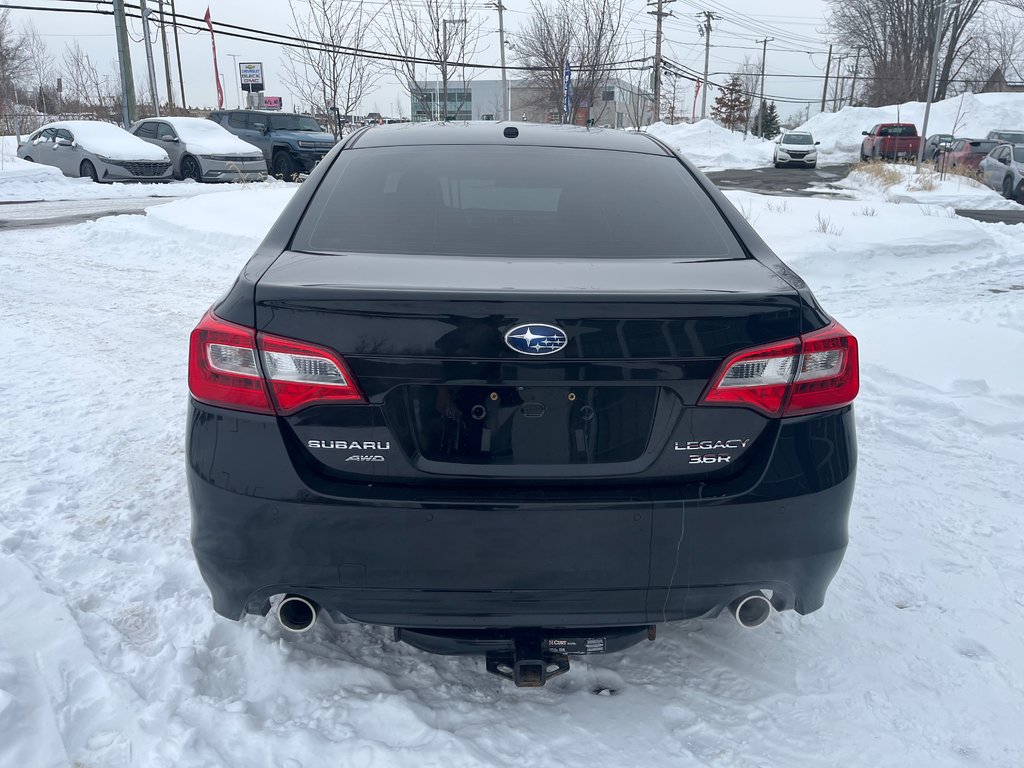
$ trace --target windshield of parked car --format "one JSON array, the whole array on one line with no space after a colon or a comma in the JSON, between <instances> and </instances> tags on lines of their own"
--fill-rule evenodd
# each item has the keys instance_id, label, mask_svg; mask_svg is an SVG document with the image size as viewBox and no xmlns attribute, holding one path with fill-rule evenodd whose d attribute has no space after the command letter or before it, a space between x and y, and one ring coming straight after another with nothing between
<instances>
[{"instance_id":1,"label":"windshield of parked car","mask_svg":"<svg viewBox=\"0 0 1024 768\"><path fill-rule=\"evenodd\" d=\"M527 146L430 146L356 149L342 153L317 191L295 235L294 250L336 253L353 252L416 255L465 255L506 257L671 257L715 259L745 258L744 252L712 201L690 173L673 157L626 152ZM543 285L543 275L526 273L523 280Z\"/></svg>"},{"instance_id":2,"label":"windshield of parked car","mask_svg":"<svg viewBox=\"0 0 1024 768\"><path fill-rule=\"evenodd\" d=\"M782 139L782 143L796 145L806 145L813 144L813 139L811 134L803 133L786 133Z\"/></svg>"},{"instance_id":3,"label":"windshield of parked car","mask_svg":"<svg viewBox=\"0 0 1024 768\"><path fill-rule=\"evenodd\" d=\"M297 115L273 115L268 117L268 128L272 130L285 130L311 132L322 132L320 125L312 117Z\"/></svg>"},{"instance_id":4,"label":"windshield of parked car","mask_svg":"<svg viewBox=\"0 0 1024 768\"><path fill-rule=\"evenodd\" d=\"M1024 163L1024 147L1014 147L1012 151L1013 157L1014 162L1019 163Z\"/></svg>"},{"instance_id":5,"label":"windshield of parked car","mask_svg":"<svg viewBox=\"0 0 1024 768\"><path fill-rule=\"evenodd\" d=\"M1015 144L1019 143L1024 144L1024 133L1019 132L997 131L992 134L994 138L1007 142Z\"/></svg>"}]
</instances>

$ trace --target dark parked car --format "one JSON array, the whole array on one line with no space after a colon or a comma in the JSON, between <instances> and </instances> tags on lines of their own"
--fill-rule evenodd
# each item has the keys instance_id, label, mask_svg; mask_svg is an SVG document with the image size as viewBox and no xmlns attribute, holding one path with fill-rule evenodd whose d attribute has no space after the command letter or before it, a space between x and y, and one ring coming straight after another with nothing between
<instances>
[{"instance_id":1,"label":"dark parked car","mask_svg":"<svg viewBox=\"0 0 1024 768\"><path fill-rule=\"evenodd\" d=\"M569 127L496 123L388 126L358 131L333 150L296 193L229 291L205 315L190 338L187 462L194 552L218 613L234 620L275 609L283 628L305 632L323 611L332 621L392 625L397 638L432 652L487 654L487 668L522 685L537 685L568 668L569 655L617 651L655 635L655 624L731 611L742 626L758 626L775 610L816 611L844 556L856 461L853 403L859 383L856 339L822 309L804 282L773 253L736 209L690 162L650 135Z\"/></svg>"},{"instance_id":2,"label":"dark parked car","mask_svg":"<svg viewBox=\"0 0 1024 768\"><path fill-rule=\"evenodd\" d=\"M233 134L262 151L271 173L278 177L290 180L301 174L310 172L335 144L333 135L325 132L313 117L298 114L249 110L213 111L208 117Z\"/></svg>"},{"instance_id":3,"label":"dark parked car","mask_svg":"<svg viewBox=\"0 0 1024 768\"><path fill-rule=\"evenodd\" d=\"M1020 144L1024 144L1024 131L1018 130L994 130L989 132L986 138L1001 143Z\"/></svg>"},{"instance_id":4,"label":"dark parked car","mask_svg":"<svg viewBox=\"0 0 1024 768\"><path fill-rule=\"evenodd\" d=\"M957 139L949 149L939 152L935 159L936 166L944 170L977 170L982 159L993 149L1002 142L993 140Z\"/></svg>"},{"instance_id":5,"label":"dark parked car","mask_svg":"<svg viewBox=\"0 0 1024 768\"><path fill-rule=\"evenodd\" d=\"M938 152L948 149L956 139L952 134L934 134L927 139L924 154L924 158L930 160L934 159Z\"/></svg>"}]
</instances>

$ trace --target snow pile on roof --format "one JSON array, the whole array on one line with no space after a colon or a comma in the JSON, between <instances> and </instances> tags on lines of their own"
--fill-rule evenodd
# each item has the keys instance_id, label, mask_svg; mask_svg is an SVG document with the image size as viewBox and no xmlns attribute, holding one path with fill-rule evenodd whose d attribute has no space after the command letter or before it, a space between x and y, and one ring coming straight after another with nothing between
<instances>
[{"instance_id":1,"label":"snow pile on roof","mask_svg":"<svg viewBox=\"0 0 1024 768\"><path fill-rule=\"evenodd\" d=\"M922 101L907 104L878 107L846 107L837 113L821 113L813 117L796 130L811 131L817 141L821 141L822 162L853 162L858 161L863 132L880 123L895 122L911 122L922 130L925 105ZM990 93L974 95L969 93L933 103L929 118L928 134L947 133L966 138L984 138L990 130L1011 129L1024 130L1024 93Z\"/></svg>"},{"instance_id":2,"label":"snow pile on roof","mask_svg":"<svg viewBox=\"0 0 1024 768\"><path fill-rule=\"evenodd\" d=\"M963 176L952 174L941 175L925 166L920 174L916 173L915 166L908 164L871 164L854 168L846 178L832 183L832 186L852 191L857 199L920 203L957 208L980 209L1011 209L1020 210L1021 206L976 180Z\"/></svg>"},{"instance_id":3,"label":"snow pile on roof","mask_svg":"<svg viewBox=\"0 0 1024 768\"><path fill-rule=\"evenodd\" d=\"M85 150L110 159L126 161L165 161L169 159L165 151L134 136L115 125L98 121L59 121L43 127L63 128L70 131L74 137L76 144Z\"/></svg>"},{"instance_id":4,"label":"snow pile on roof","mask_svg":"<svg viewBox=\"0 0 1024 768\"><path fill-rule=\"evenodd\" d=\"M707 118L692 124L669 125L662 122L655 123L647 128L647 133L659 139L678 151L703 170L738 169L756 168L772 164L774 142L763 141L751 135L730 131Z\"/></svg>"},{"instance_id":5,"label":"snow pile on roof","mask_svg":"<svg viewBox=\"0 0 1024 768\"><path fill-rule=\"evenodd\" d=\"M262 156L261 150L239 138L211 120L204 118L171 117L162 119L173 127L189 151L199 154L234 155L243 154Z\"/></svg>"}]
</instances>

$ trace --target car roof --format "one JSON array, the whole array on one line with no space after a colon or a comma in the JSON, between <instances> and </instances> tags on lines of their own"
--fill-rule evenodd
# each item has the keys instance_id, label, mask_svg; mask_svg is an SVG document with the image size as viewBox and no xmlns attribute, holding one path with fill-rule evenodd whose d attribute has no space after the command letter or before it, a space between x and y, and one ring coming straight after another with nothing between
<instances>
[{"instance_id":1,"label":"car roof","mask_svg":"<svg viewBox=\"0 0 1024 768\"><path fill-rule=\"evenodd\" d=\"M501 121L477 121L473 122L448 122L400 123L363 129L350 146L359 148L440 145L518 145L614 150L657 155L671 155L665 147L645 134L607 129L533 123L521 123Z\"/></svg>"}]
</instances>

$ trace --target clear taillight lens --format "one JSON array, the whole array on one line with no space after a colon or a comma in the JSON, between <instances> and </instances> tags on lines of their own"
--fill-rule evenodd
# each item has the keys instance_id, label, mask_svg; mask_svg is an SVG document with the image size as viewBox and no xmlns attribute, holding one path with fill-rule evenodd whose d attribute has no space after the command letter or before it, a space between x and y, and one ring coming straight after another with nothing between
<instances>
[{"instance_id":1,"label":"clear taillight lens","mask_svg":"<svg viewBox=\"0 0 1024 768\"><path fill-rule=\"evenodd\" d=\"M252 329L222 320L210 310L191 334L189 362L189 390L196 400L221 407L257 413L287 415L314 404L334 402L363 402L363 397L341 358L329 349L268 334L258 334Z\"/></svg>"}]
</instances>

